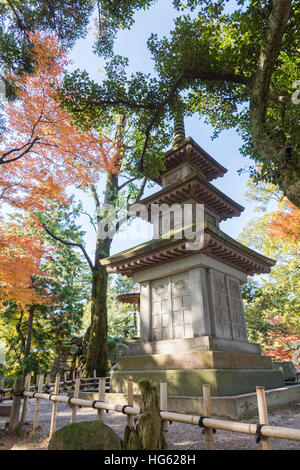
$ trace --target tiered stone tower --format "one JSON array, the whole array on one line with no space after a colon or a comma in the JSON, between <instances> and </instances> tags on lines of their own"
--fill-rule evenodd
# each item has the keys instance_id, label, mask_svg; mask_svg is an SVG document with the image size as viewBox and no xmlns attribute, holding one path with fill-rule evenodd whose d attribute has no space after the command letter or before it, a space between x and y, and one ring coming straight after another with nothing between
<instances>
[{"instance_id":1,"label":"tiered stone tower","mask_svg":"<svg viewBox=\"0 0 300 470\"><path fill-rule=\"evenodd\" d=\"M199 250L190 250L186 239L161 237L100 261L110 273L120 273L131 277L140 284L140 342L130 345L130 357L120 359L119 370L111 373L111 389L115 392L125 392L128 378L133 378L135 382L145 377L157 380L167 380L169 395L200 396L203 383L211 383L213 396L227 396L255 391L255 386L262 385L268 388L275 388L283 385L282 373L272 370L271 358L261 356L259 346L248 342L247 332L240 287L247 280L247 276L259 273L268 273L275 262L242 245L220 230L219 222L241 214L243 208L212 185L210 181L225 174L227 170L210 156L191 138L184 139L182 127L178 126L172 149L165 154L165 169L156 181L163 189L140 202L150 211L152 204L204 204L205 214L204 242ZM161 234L165 234L162 219Z\"/></svg>"}]
</instances>

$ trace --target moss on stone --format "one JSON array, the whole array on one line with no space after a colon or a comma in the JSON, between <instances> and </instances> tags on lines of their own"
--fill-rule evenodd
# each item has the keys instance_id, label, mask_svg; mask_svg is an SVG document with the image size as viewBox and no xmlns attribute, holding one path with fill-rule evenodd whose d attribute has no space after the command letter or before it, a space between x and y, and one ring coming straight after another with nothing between
<instances>
[{"instance_id":1,"label":"moss on stone","mask_svg":"<svg viewBox=\"0 0 300 470\"><path fill-rule=\"evenodd\" d=\"M119 437L110 427L99 421L92 421L90 422L82 422L69 425L55 432L49 443L48 450L121 450L121 440Z\"/></svg>"}]
</instances>

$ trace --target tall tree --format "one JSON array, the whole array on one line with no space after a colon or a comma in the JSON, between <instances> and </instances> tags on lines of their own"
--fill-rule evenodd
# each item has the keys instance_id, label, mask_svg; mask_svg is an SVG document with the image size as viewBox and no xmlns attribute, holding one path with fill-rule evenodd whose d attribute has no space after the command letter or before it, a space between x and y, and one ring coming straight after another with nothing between
<instances>
[{"instance_id":1,"label":"tall tree","mask_svg":"<svg viewBox=\"0 0 300 470\"><path fill-rule=\"evenodd\" d=\"M8 204L11 209L21 209L33 213L38 210L43 210L51 206L53 200L58 200L64 204L68 201L66 190L72 185L91 185L101 171L114 169L115 163L111 156L111 144L109 139L104 138L94 129L84 132L79 131L71 122L71 116L59 108L53 86L60 83L64 69L67 63L67 53L54 35L40 35L36 33L31 36L32 52L35 57L35 73L25 74L21 77L14 74L10 77L17 85L17 101L8 104L7 111L9 131L1 142L0 167L0 208ZM0 279L5 287L7 295L17 294L16 284L24 290L19 292L21 301L29 296L33 291L27 288L31 283L31 273L35 273L41 256L38 248L39 240L23 231L21 236L13 234L16 230L19 234L19 227L14 227L13 221L6 225L3 218L0 214L0 220L5 226L0 235ZM15 263L10 263L13 252Z\"/></svg>"},{"instance_id":2,"label":"tall tree","mask_svg":"<svg viewBox=\"0 0 300 470\"><path fill-rule=\"evenodd\" d=\"M96 232L96 244L94 261L88 258L92 274L91 313L91 324L87 333L88 345L88 351L86 365L87 374L92 374L95 369L98 375L103 376L107 373L107 350L108 314L107 309L108 275L105 267L101 265L100 260L109 256L113 236L104 237L100 236L102 230L109 232L106 226L107 220L111 216L107 209L101 210L102 204L109 205L115 210L115 234L127 220L122 211L124 209L120 203L120 196L124 196L127 205L137 203L143 194L147 183L147 177L140 181L134 175L130 174L130 166L125 157L126 142L130 139L130 131L128 135L126 126L127 116L119 116L116 123L114 142L115 153L118 161L117 171L106 173L106 179L104 197L100 197L96 184L92 184L89 189L94 201L95 213L95 221L93 225ZM49 226L45 219L42 224L47 232L62 243L68 245L77 245L67 237L58 237L54 230ZM82 244L80 248L85 251Z\"/></svg>"},{"instance_id":3,"label":"tall tree","mask_svg":"<svg viewBox=\"0 0 300 470\"><path fill-rule=\"evenodd\" d=\"M140 169L150 172L152 167L149 161L156 151L162 152L170 119L175 114L184 112L189 115L196 112L214 127L216 136L222 129L236 128L244 140L243 153L251 156L256 164L251 169L257 180L275 183L295 206L300 206L299 106L298 93L296 89L299 78L299 35L300 17L299 0L238 1L228 14L225 0L191 0L187 1L173 0L175 10L193 12L193 17L188 13L176 18L174 30L160 41L154 33L147 42L154 61L155 78L138 72L127 79L123 68L127 63L125 59L113 56L107 69L107 79L100 85L91 81L85 72L76 71L66 77L61 94L64 98L64 105L73 115L78 124L84 126L87 115L92 123L109 118L111 111L129 114L136 127L136 143L135 147ZM131 1L113 2L101 0L102 14L99 23L103 33L99 49L100 54L111 54L114 35L118 28L130 27L133 22L134 14L138 9L149 7L154 1Z\"/></svg>"}]
</instances>

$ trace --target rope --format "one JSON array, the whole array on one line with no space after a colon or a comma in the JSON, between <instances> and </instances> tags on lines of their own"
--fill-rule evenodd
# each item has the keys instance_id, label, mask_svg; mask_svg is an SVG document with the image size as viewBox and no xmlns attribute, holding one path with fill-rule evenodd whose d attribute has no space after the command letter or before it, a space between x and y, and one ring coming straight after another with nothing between
<instances>
[{"instance_id":1,"label":"rope","mask_svg":"<svg viewBox=\"0 0 300 470\"><path fill-rule=\"evenodd\" d=\"M133 408L132 407L128 405L124 405L122 408L122 412L123 414L127 414L125 411L125 409L129 407L129 408Z\"/></svg>"},{"instance_id":2,"label":"rope","mask_svg":"<svg viewBox=\"0 0 300 470\"><path fill-rule=\"evenodd\" d=\"M260 443L260 442L263 437L262 432L261 434L261 430L264 425L265 424L257 424L256 429L256 442L257 444Z\"/></svg>"},{"instance_id":3,"label":"rope","mask_svg":"<svg viewBox=\"0 0 300 470\"><path fill-rule=\"evenodd\" d=\"M21 397L22 397L25 390L25 389L20 390L22 391L12 391L12 396Z\"/></svg>"},{"instance_id":4,"label":"rope","mask_svg":"<svg viewBox=\"0 0 300 470\"><path fill-rule=\"evenodd\" d=\"M92 408L95 408L95 404L98 402L104 402L101 400L94 400L92 404Z\"/></svg>"},{"instance_id":5,"label":"rope","mask_svg":"<svg viewBox=\"0 0 300 470\"><path fill-rule=\"evenodd\" d=\"M208 429L204 426L203 421L206 418L210 418L207 416L201 416L199 419L198 426L201 428L203 428L203 435L206 431ZM212 430L214 434L216 433L216 429L214 427Z\"/></svg>"}]
</instances>

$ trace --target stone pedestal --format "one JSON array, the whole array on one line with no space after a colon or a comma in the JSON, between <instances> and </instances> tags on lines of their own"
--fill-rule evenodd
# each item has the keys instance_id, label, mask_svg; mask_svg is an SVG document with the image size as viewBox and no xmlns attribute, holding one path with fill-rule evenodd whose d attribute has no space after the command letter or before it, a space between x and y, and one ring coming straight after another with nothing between
<instances>
[{"instance_id":1,"label":"stone pedestal","mask_svg":"<svg viewBox=\"0 0 300 470\"><path fill-rule=\"evenodd\" d=\"M272 370L271 359L257 354L253 354L218 351L192 351L167 354L158 354L131 356L120 360L119 370L111 373L110 385L111 391L120 393L126 391L128 378L132 378L136 386L135 392L138 393L137 382L144 377L157 381L168 380L168 394L179 396L202 396L202 385L210 383L212 396L226 396L254 392L257 385L264 385L268 390L282 385L282 372Z\"/></svg>"},{"instance_id":2,"label":"stone pedestal","mask_svg":"<svg viewBox=\"0 0 300 470\"><path fill-rule=\"evenodd\" d=\"M259 346L248 342L247 331L240 288L241 283L246 281L246 276L237 270L204 255L185 257L185 269L181 272L182 265L174 261L161 266L155 270L147 268L133 277L140 282L140 321L141 341L130 345L129 357L120 359L118 370L111 373L111 392L126 392L127 380L131 377L136 384L140 378L148 378L159 381L167 379L169 395L181 396L201 396L203 383L210 383L212 396L226 396L254 392L256 386L264 386L268 389L283 386L282 372L273 370L270 358L261 356Z\"/></svg>"}]
</instances>

